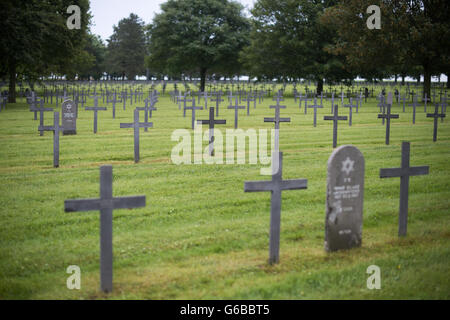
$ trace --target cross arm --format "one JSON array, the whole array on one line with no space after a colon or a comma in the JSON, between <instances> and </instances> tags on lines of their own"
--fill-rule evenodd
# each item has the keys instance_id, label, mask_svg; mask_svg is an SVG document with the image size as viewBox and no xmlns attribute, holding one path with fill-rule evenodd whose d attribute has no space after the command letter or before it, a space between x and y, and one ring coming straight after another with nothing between
<instances>
[{"instance_id":1,"label":"cross arm","mask_svg":"<svg viewBox=\"0 0 450 320\"><path fill-rule=\"evenodd\" d=\"M380 169L380 178L384 178L399 177L402 175L402 169L400 168L384 168Z\"/></svg>"},{"instance_id":2,"label":"cross arm","mask_svg":"<svg viewBox=\"0 0 450 320\"><path fill-rule=\"evenodd\" d=\"M413 176L422 175L428 175L429 173L429 166L418 166L414 167L410 167L409 175Z\"/></svg>"},{"instance_id":3,"label":"cross arm","mask_svg":"<svg viewBox=\"0 0 450 320\"><path fill-rule=\"evenodd\" d=\"M145 207L146 205L146 197L144 196L126 196L124 197L117 197L113 198L113 205L114 209L128 209L141 207Z\"/></svg>"},{"instance_id":4,"label":"cross arm","mask_svg":"<svg viewBox=\"0 0 450 320\"><path fill-rule=\"evenodd\" d=\"M272 191L273 189L273 187L271 181L253 181L249 182L245 182L244 185L244 192L253 192L268 191Z\"/></svg>"},{"instance_id":5,"label":"cross arm","mask_svg":"<svg viewBox=\"0 0 450 320\"><path fill-rule=\"evenodd\" d=\"M292 180L283 180L281 184L282 191L283 190L290 190L303 189L307 189L307 179L294 179Z\"/></svg>"},{"instance_id":6,"label":"cross arm","mask_svg":"<svg viewBox=\"0 0 450 320\"><path fill-rule=\"evenodd\" d=\"M214 123L217 124L226 124L226 120L215 120Z\"/></svg>"},{"instance_id":7,"label":"cross arm","mask_svg":"<svg viewBox=\"0 0 450 320\"><path fill-rule=\"evenodd\" d=\"M134 128L134 123L120 123L120 128Z\"/></svg>"},{"instance_id":8,"label":"cross arm","mask_svg":"<svg viewBox=\"0 0 450 320\"><path fill-rule=\"evenodd\" d=\"M65 212L89 211L100 210L100 199L74 199L70 200L65 200L64 203L64 207Z\"/></svg>"},{"instance_id":9,"label":"cross arm","mask_svg":"<svg viewBox=\"0 0 450 320\"><path fill-rule=\"evenodd\" d=\"M152 122L148 123L144 123L146 122L142 123L139 123L138 126L140 128L153 128L153 124Z\"/></svg>"}]
</instances>

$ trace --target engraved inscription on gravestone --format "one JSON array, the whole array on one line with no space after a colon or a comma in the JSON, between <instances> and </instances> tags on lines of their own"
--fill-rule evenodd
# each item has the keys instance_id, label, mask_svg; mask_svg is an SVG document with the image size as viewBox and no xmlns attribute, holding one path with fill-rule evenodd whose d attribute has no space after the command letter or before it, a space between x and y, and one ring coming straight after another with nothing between
<instances>
[{"instance_id":1,"label":"engraved inscription on gravestone","mask_svg":"<svg viewBox=\"0 0 450 320\"><path fill-rule=\"evenodd\" d=\"M63 135L72 135L76 134L76 107L75 103L71 100L65 100L62 105L62 125L64 129L63 130Z\"/></svg>"},{"instance_id":2,"label":"engraved inscription on gravestone","mask_svg":"<svg viewBox=\"0 0 450 320\"><path fill-rule=\"evenodd\" d=\"M332 153L328 161L327 193L326 206L325 237L325 251L333 251L360 246L362 237L363 199L364 183L364 173L365 167L363 154L355 147L350 145L346 145L338 148Z\"/></svg>"}]
</instances>

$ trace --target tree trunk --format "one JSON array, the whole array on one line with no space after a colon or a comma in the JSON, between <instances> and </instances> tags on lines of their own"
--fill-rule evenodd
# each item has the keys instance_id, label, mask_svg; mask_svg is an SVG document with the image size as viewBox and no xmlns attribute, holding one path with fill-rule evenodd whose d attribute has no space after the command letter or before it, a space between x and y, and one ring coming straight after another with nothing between
<instances>
[{"instance_id":1,"label":"tree trunk","mask_svg":"<svg viewBox=\"0 0 450 320\"><path fill-rule=\"evenodd\" d=\"M423 66L424 70L424 88L423 92L427 94L427 97L431 97L431 76L430 68L429 68L428 64L424 64Z\"/></svg>"},{"instance_id":2,"label":"tree trunk","mask_svg":"<svg viewBox=\"0 0 450 320\"><path fill-rule=\"evenodd\" d=\"M401 85L404 86L405 84L405 75L400 76L402 77L402 80Z\"/></svg>"},{"instance_id":3,"label":"tree trunk","mask_svg":"<svg viewBox=\"0 0 450 320\"><path fill-rule=\"evenodd\" d=\"M200 87L200 91L203 92L205 91L205 87L206 75L207 69L203 67L201 67L200 72L201 80Z\"/></svg>"},{"instance_id":4,"label":"tree trunk","mask_svg":"<svg viewBox=\"0 0 450 320\"><path fill-rule=\"evenodd\" d=\"M450 73L448 73L447 75L446 73L447 79L447 87L446 85L447 89L450 89Z\"/></svg>"},{"instance_id":5,"label":"tree trunk","mask_svg":"<svg viewBox=\"0 0 450 320\"><path fill-rule=\"evenodd\" d=\"M323 89L323 78L321 78L317 80L317 88L316 92L318 96L319 95L322 93Z\"/></svg>"},{"instance_id":6,"label":"tree trunk","mask_svg":"<svg viewBox=\"0 0 450 320\"><path fill-rule=\"evenodd\" d=\"M9 85L8 102L11 103L16 103L16 65L15 61L10 61L9 66Z\"/></svg>"}]
</instances>

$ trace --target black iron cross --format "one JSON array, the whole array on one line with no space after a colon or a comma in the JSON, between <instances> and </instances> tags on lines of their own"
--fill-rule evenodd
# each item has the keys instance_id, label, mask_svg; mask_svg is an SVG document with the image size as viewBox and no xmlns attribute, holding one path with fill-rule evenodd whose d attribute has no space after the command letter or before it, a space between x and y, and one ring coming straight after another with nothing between
<instances>
[{"instance_id":1,"label":"black iron cross","mask_svg":"<svg viewBox=\"0 0 450 320\"><path fill-rule=\"evenodd\" d=\"M434 122L433 137L433 141L436 142L437 140L438 121L438 118L442 118L443 119L446 115L443 113L439 114L439 105L437 104L435 104L435 113L430 114L429 112L426 117L430 118L434 118Z\"/></svg>"},{"instance_id":2,"label":"black iron cross","mask_svg":"<svg viewBox=\"0 0 450 320\"><path fill-rule=\"evenodd\" d=\"M347 120L347 116L339 116L338 113L338 105L335 105L333 109L334 109L334 115L332 116L324 116L324 120L332 120L333 122L333 148L336 148L337 144L338 123L338 121L343 120Z\"/></svg>"},{"instance_id":3,"label":"black iron cross","mask_svg":"<svg viewBox=\"0 0 450 320\"><path fill-rule=\"evenodd\" d=\"M275 124L275 143L274 141L275 146L274 147L276 152L280 151L279 150L279 133L280 123L283 122L290 122L291 118L280 118L280 109L284 109L287 107L283 105L279 105L279 100L277 100L277 105L269 107L275 109L275 117L271 118L264 118L264 122L274 122Z\"/></svg>"},{"instance_id":4,"label":"black iron cross","mask_svg":"<svg viewBox=\"0 0 450 320\"><path fill-rule=\"evenodd\" d=\"M396 114L391 114L392 98L392 94L393 93L389 92L387 100L387 113L385 114L378 114L378 118L385 119L386 119L386 136L385 141L386 145L389 145L390 137L390 119L398 119L400 115Z\"/></svg>"},{"instance_id":5,"label":"black iron cross","mask_svg":"<svg viewBox=\"0 0 450 320\"><path fill-rule=\"evenodd\" d=\"M270 229L269 258L269 263L271 264L278 263L279 259L280 234L281 212L281 191L286 190L307 189L307 179L283 180L282 177L282 162L283 156L282 152L274 152L272 156L272 181L259 181L245 182L244 187L244 192L250 192L271 191L271 206Z\"/></svg>"},{"instance_id":6,"label":"black iron cross","mask_svg":"<svg viewBox=\"0 0 450 320\"><path fill-rule=\"evenodd\" d=\"M54 167L59 167L59 132L63 130L63 127L59 125L59 112L54 112L54 122L53 126L41 126L39 127L39 131L53 131L54 135L53 143L54 145L53 151L54 151L53 163Z\"/></svg>"},{"instance_id":7,"label":"black iron cross","mask_svg":"<svg viewBox=\"0 0 450 320\"><path fill-rule=\"evenodd\" d=\"M238 97L235 97L235 106L231 105L226 108L230 109L234 109L235 111L235 117L234 128L237 129L238 127L238 110L241 109L245 109L245 106L239 106L238 103ZM231 101L230 102L231 104Z\"/></svg>"},{"instance_id":8,"label":"black iron cross","mask_svg":"<svg viewBox=\"0 0 450 320\"><path fill-rule=\"evenodd\" d=\"M38 128L39 133L40 131L40 136L43 136L44 132L44 128L43 130L44 124L44 112L49 111L53 111L53 108L45 108L44 105L44 99L40 99L42 100L39 100L40 107L38 108L36 107L32 110L39 111L40 115L40 124Z\"/></svg>"},{"instance_id":9,"label":"black iron cross","mask_svg":"<svg viewBox=\"0 0 450 320\"><path fill-rule=\"evenodd\" d=\"M94 97L93 95L94 103L94 107L85 107L85 110L92 111L94 111L94 126L93 130L94 134L97 133L97 125L98 115L98 111L104 111L108 109L105 107L98 107L98 100L100 97L96 95Z\"/></svg>"},{"instance_id":10,"label":"black iron cross","mask_svg":"<svg viewBox=\"0 0 450 320\"><path fill-rule=\"evenodd\" d=\"M380 169L380 178L400 177L400 198L399 221L399 230L398 232L399 236L406 236L407 230L408 206L409 182L409 176L426 175L429 173L429 166L410 167L410 142L402 142L402 153L401 168L386 168Z\"/></svg>"},{"instance_id":11,"label":"black iron cross","mask_svg":"<svg viewBox=\"0 0 450 320\"><path fill-rule=\"evenodd\" d=\"M146 98L144 101L145 103L145 107L137 107L136 109L140 111L145 111L144 114L144 123L148 123L148 119L152 117L152 111L156 111L158 109L154 107L155 102L156 104L157 98L153 96L149 99L150 98ZM148 127L144 127L144 131L146 132L148 131ZM149 105L150 102L150 107Z\"/></svg>"},{"instance_id":12,"label":"black iron cross","mask_svg":"<svg viewBox=\"0 0 450 320\"><path fill-rule=\"evenodd\" d=\"M132 123L120 123L120 128L133 128L134 130L134 159L135 163L138 163L140 159L139 154L139 128L152 127L153 127L153 123L140 123L139 120L139 110L134 109L134 122Z\"/></svg>"},{"instance_id":13,"label":"black iron cross","mask_svg":"<svg viewBox=\"0 0 450 320\"><path fill-rule=\"evenodd\" d=\"M195 124L195 111L198 110L203 110L203 107L199 107L195 106L195 98L194 98L190 101L192 101L192 106L183 108L186 110L192 110L191 117L191 124L192 130L194 130Z\"/></svg>"},{"instance_id":14,"label":"black iron cross","mask_svg":"<svg viewBox=\"0 0 450 320\"><path fill-rule=\"evenodd\" d=\"M112 240L113 224L113 209L130 209L146 206L146 196L140 196L113 197L112 181L112 165L105 165L100 167L100 198L88 199L81 199L65 200L64 204L65 208L65 212L94 211L100 211L100 282L101 290L105 292L111 292L113 288L113 244Z\"/></svg>"},{"instance_id":15,"label":"black iron cross","mask_svg":"<svg viewBox=\"0 0 450 320\"><path fill-rule=\"evenodd\" d=\"M199 124L208 124L209 126L209 153L212 157L214 154L214 128L216 124L226 124L226 120L215 120L214 115L214 107L210 107L209 111L209 119L207 120L197 120L198 125Z\"/></svg>"},{"instance_id":16,"label":"black iron cross","mask_svg":"<svg viewBox=\"0 0 450 320\"><path fill-rule=\"evenodd\" d=\"M353 98L350 98L350 103L348 105L344 105L344 107L349 108L349 126L352 126L352 118L353 108L357 108L358 105L353 105Z\"/></svg>"},{"instance_id":17,"label":"black iron cross","mask_svg":"<svg viewBox=\"0 0 450 320\"><path fill-rule=\"evenodd\" d=\"M322 104L318 105L317 102L317 98L315 96L314 100L314 103L313 104L308 106L308 108L314 108L314 118L313 123L314 127L316 127L317 121L317 109L319 108L323 108Z\"/></svg>"}]
</instances>

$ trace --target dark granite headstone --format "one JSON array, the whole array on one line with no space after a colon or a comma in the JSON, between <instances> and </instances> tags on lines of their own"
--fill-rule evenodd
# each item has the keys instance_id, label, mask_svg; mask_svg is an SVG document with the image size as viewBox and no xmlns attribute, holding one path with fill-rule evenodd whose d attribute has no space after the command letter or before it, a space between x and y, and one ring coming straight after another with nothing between
<instances>
[{"instance_id":1,"label":"dark granite headstone","mask_svg":"<svg viewBox=\"0 0 450 320\"><path fill-rule=\"evenodd\" d=\"M62 105L62 119L63 135L72 135L76 134L76 107L75 103L71 100L65 100Z\"/></svg>"},{"instance_id":2,"label":"dark granite headstone","mask_svg":"<svg viewBox=\"0 0 450 320\"><path fill-rule=\"evenodd\" d=\"M346 145L338 148L332 153L328 161L327 191L326 208L325 233L325 249L328 251L334 251L342 249L349 249L353 247L361 246L362 232L363 204L364 178L365 165L363 154L355 147L350 145Z\"/></svg>"}]
</instances>

